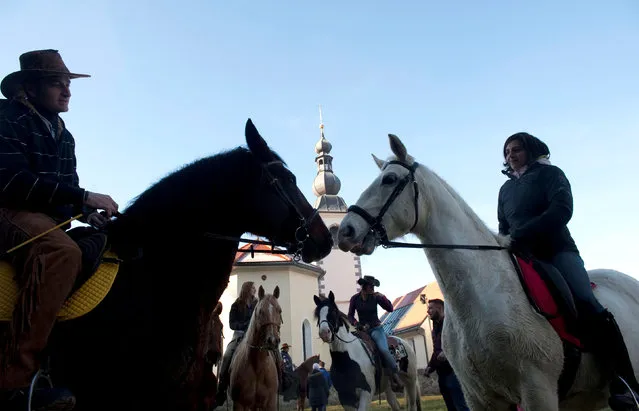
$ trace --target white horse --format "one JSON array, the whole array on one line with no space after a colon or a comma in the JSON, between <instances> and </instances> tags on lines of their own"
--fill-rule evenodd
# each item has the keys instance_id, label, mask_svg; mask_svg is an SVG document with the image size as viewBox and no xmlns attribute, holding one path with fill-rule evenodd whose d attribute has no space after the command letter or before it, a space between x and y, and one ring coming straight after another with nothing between
<instances>
[{"instance_id":1,"label":"white horse","mask_svg":"<svg viewBox=\"0 0 639 411\"><path fill-rule=\"evenodd\" d=\"M355 410L363 411L368 409L376 393L385 390L387 401L393 411L401 409L395 393L391 388L388 374L381 372L378 387L376 375L376 369L373 354L361 339L350 331L351 326L346 315L340 311L335 303L333 291L331 291L328 298L322 299L314 295L314 300L316 304L315 315L318 321L319 335L323 341L330 344L330 351L332 360L330 374L341 404L346 411ZM404 385L407 399L408 411L421 411L421 397L416 366L416 355L410 344L401 338L393 336L394 343L398 345L400 364L407 364L406 369L400 372L400 378Z\"/></svg>"},{"instance_id":2,"label":"white horse","mask_svg":"<svg viewBox=\"0 0 639 411\"><path fill-rule=\"evenodd\" d=\"M558 382L564 359L562 342L547 320L532 308L519 280L508 252L504 250L435 249L424 249L446 301L444 329L442 339L445 352L460 382L469 407L473 410L505 411L519 404L525 411L594 410L607 407L608 387L591 354L584 354L574 382L564 401L558 405ZM356 204L364 213L350 211L342 221L338 236L340 249L361 254L370 254L376 249L381 231L391 240L409 233L415 234L423 244L475 244L505 246L505 241L489 229L457 193L441 178L423 165L415 163L398 137L389 134L391 149L395 156L385 162L372 155L382 172L361 195ZM618 271L599 269L589 271L589 276L597 285L594 291L596 297L615 317L624 336L635 374L639 368L639 281ZM382 214L380 224L372 231L376 216ZM406 189L397 189L402 183Z\"/></svg>"}]
</instances>

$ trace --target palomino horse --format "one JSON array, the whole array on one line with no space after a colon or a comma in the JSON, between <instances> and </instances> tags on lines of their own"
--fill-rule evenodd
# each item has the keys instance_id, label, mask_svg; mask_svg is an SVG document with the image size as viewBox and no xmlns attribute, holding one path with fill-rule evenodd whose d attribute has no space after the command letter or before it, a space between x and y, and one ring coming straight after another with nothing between
<instances>
[{"instance_id":1,"label":"palomino horse","mask_svg":"<svg viewBox=\"0 0 639 411\"><path fill-rule=\"evenodd\" d=\"M368 409L375 394L385 390L387 400L391 408L395 411L401 409L385 371L378 377L379 370L376 366L375 356L360 337L350 331L351 326L346 315L339 310L335 302L334 295L331 290L328 297L323 299L317 296L313 296L316 305L315 317L318 321L320 339L329 344L332 361L330 373L333 384L337 392L341 405L347 410L357 409L361 411ZM400 377L405 387L409 411L421 410L421 398L416 366L416 358L414 350L408 342L398 337L392 336L392 340L396 351L395 358L400 357Z\"/></svg>"},{"instance_id":2,"label":"palomino horse","mask_svg":"<svg viewBox=\"0 0 639 411\"><path fill-rule=\"evenodd\" d=\"M255 410L276 411L278 407L279 370L280 364L278 349L280 338L280 329L282 322L281 308L278 301L280 293L279 286L275 287L273 294L265 294L264 288L260 286L258 292L258 302L255 308L246 333L236 350L230 365L230 381L229 385L234 411Z\"/></svg>"},{"instance_id":3,"label":"palomino horse","mask_svg":"<svg viewBox=\"0 0 639 411\"><path fill-rule=\"evenodd\" d=\"M459 379L468 404L473 411L483 410L502 411L519 404L525 411L588 410L602 409L607 403L607 384L602 384L603 377L591 354L584 354L575 380L560 408L558 398L558 382L564 361L563 343L546 318L534 311L523 289L508 251L499 249L501 237L495 235L452 188L434 172L414 161L399 138L389 134L391 149L395 156L388 162L374 158L382 172L361 195L356 204L343 220L338 235L340 249L361 254L371 254L380 240L392 239L411 233L417 235L425 247L425 252L446 300L443 345L452 366ZM618 271L600 269L589 271L590 278L597 286L594 291L599 301L613 313L624 336L636 373L639 368L639 335L636 318L639 314L639 281ZM494 251L463 249L436 245L493 245Z\"/></svg>"},{"instance_id":4,"label":"palomino horse","mask_svg":"<svg viewBox=\"0 0 639 411\"><path fill-rule=\"evenodd\" d=\"M307 384L309 375L312 370L313 364L318 363L320 359L320 355L313 355L307 359L301 364L295 368L294 372L297 376L298 380L298 388L297 393L298 397L297 402L297 411L304 411L305 407L305 402L307 395Z\"/></svg>"},{"instance_id":5,"label":"palomino horse","mask_svg":"<svg viewBox=\"0 0 639 411\"><path fill-rule=\"evenodd\" d=\"M328 255L332 247L332 238L326 226L296 185L295 177L277 154L273 152L249 119L245 131L248 149L241 147L197 161L165 177L141 194L108 228L111 249L122 259L120 270L108 295L93 311L79 318L57 324L51 337L50 350L55 383L70 388L77 398L77 410L105 411L110 410L195 410L203 402L202 393L208 366L206 357L211 325L210 316L227 285L241 234L250 232L286 246L288 250L306 262L316 261Z\"/></svg>"}]
</instances>

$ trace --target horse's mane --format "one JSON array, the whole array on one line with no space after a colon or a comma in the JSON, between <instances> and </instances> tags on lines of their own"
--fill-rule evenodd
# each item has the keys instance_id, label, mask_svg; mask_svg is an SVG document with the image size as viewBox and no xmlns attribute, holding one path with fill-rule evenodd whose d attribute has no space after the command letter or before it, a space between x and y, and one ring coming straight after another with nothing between
<instances>
[{"instance_id":1,"label":"horse's mane","mask_svg":"<svg viewBox=\"0 0 639 411\"><path fill-rule=\"evenodd\" d=\"M417 169L418 171L422 171L422 174L424 185L429 177L440 183L445 192L449 194L455 202L461 211L463 213L470 218L476 228L480 231L484 232L487 231L493 236L497 242L497 234L491 231L485 223L459 194L448 182L428 167L420 163ZM423 190L427 192L423 195L427 198L432 198L432 190Z\"/></svg>"},{"instance_id":2,"label":"horse's mane","mask_svg":"<svg viewBox=\"0 0 639 411\"><path fill-rule=\"evenodd\" d=\"M203 218L208 215L215 215L215 210L209 208L213 205L227 206L227 201L221 200L220 196L227 193L231 195L239 189L234 181L251 181L252 173L259 172L253 152L244 147L236 148L198 159L183 166L163 177L133 199L118 219L111 224L109 230L121 235L119 237L134 236L141 231L165 232L184 229L189 224L181 224L181 221L195 216ZM279 155L273 152L275 159L285 164ZM158 221L175 221L167 224L162 224ZM233 180L225 177L229 175L234 175Z\"/></svg>"}]
</instances>

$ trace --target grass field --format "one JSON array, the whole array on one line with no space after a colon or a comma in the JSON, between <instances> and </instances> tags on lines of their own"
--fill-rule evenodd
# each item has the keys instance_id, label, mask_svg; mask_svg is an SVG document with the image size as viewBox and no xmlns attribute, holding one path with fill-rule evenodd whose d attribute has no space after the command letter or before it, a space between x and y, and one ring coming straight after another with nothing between
<instances>
[{"instance_id":1,"label":"grass field","mask_svg":"<svg viewBox=\"0 0 639 411\"><path fill-rule=\"evenodd\" d=\"M443 400L440 396L422 396L422 411L447 411L446 407ZM385 400L382 400L380 405L376 399L371 405L371 410L381 411L382 410L391 410L390 406L389 406ZM337 405L327 406L327 411L336 411L343 410L342 406ZM399 398L398 400L402 408L405 409L405 402L403 398ZM611 411L608 408L603 411Z\"/></svg>"},{"instance_id":2,"label":"grass field","mask_svg":"<svg viewBox=\"0 0 639 411\"><path fill-rule=\"evenodd\" d=\"M446 411L446 408L444 402L440 396L422 396L422 411ZM376 399L371 405L371 410L392 410L385 400L381 400L381 405ZM327 411L338 411L344 409L339 405L331 405L327 407ZM405 402L404 398L398 398L398 400L402 409L405 409Z\"/></svg>"}]
</instances>

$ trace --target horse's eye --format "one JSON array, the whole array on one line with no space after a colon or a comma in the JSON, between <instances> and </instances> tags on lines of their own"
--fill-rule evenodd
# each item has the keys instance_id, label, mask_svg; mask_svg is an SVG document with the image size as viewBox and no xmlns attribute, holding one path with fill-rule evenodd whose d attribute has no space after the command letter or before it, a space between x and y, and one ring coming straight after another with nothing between
<instances>
[{"instance_id":1,"label":"horse's eye","mask_svg":"<svg viewBox=\"0 0 639 411\"><path fill-rule=\"evenodd\" d=\"M389 173L383 176L382 183L384 185L392 185L396 183L397 179L397 175L396 175L392 173Z\"/></svg>"}]
</instances>

